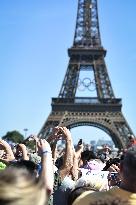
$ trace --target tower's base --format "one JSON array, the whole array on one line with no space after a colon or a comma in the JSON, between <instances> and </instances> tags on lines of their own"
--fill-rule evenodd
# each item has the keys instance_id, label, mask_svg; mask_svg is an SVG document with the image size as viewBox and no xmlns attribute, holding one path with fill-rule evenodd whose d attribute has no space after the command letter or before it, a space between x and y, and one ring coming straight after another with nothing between
<instances>
[{"instance_id":1,"label":"tower's base","mask_svg":"<svg viewBox=\"0 0 136 205\"><path fill-rule=\"evenodd\" d=\"M54 98L52 100L52 111L43 126L39 134L39 136L43 138L47 138L53 126L65 126L69 128L70 129L74 127L81 126L92 126L97 127L106 132L112 139L115 144L116 147L121 148L125 148L128 143L128 136L133 134L121 111L121 99L103 99L99 100L96 98L76 98L72 99Z\"/></svg>"}]
</instances>

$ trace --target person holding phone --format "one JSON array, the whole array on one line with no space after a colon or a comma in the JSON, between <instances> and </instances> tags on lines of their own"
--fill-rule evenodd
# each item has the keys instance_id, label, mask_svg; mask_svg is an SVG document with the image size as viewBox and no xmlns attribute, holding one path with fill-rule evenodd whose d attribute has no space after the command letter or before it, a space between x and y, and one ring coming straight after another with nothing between
<instances>
[{"instance_id":1,"label":"person holding phone","mask_svg":"<svg viewBox=\"0 0 136 205\"><path fill-rule=\"evenodd\" d=\"M105 192L100 192L88 193L84 192L81 196L77 198L73 204L74 205L94 205L99 204L99 205L103 204L107 204L109 205L114 204L131 205L135 205L136 203L136 158L136 146L132 146L132 147L128 149L124 156L125 157L121 160L120 167L120 173L121 179L120 186L118 187L114 187L109 190Z\"/></svg>"}]
</instances>

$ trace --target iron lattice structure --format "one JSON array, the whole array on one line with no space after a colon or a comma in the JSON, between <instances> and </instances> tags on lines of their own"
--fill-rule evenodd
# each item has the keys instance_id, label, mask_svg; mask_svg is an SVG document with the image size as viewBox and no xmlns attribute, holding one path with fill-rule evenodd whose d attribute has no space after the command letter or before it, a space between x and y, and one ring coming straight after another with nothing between
<instances>
[{"instance_id":1,"label":"iron lattice structure","mask_svg":"<svg viewBox=\"0 0 136 205\"><path fill-rule=\"evenodd\" d=\"M70 129L74 127L86 125L97 127L101 129L110 135L113 141L117 147L121 148L125 148L128 141L128 135L134 135L123 115L121 110L122 106L122 102L120 98L115 97L109 77L104 59L106 55L106 51L103 47L101 43L98 14L97 0L78 0L78 4L76 24L73 46L69 50L68 48L69 62L68 67L60 90L59 94L57 98L52 98L52 110L42 128L39 133L39 137L47 138L52 128L59 125L68 127ZM79 86L79 75L82 70L94 72L94 80L96 92L96 97L76 97L76 93ZM84 87L87 87L88 85L84 83ZM89 76L86 80L90 80Z\"/></svg>"}]
</instances>

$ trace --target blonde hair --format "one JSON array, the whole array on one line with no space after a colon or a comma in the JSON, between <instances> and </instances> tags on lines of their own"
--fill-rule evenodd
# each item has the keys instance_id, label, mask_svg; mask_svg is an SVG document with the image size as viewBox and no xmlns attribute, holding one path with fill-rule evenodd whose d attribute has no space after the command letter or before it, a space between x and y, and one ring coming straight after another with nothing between
<instances>
[{"instance_id":1,"label":"blonde hair","mask_svg":"<svg viewBox=\"0 0 136 205\"><path fill-rule=\"evenodd\" d=\"M92 176L87 175L85 176L84 176L78 179L76 183L75 188L80 187L85 187L83 186L88 187L89 185L89 187L98 191L101 191L107 189L107 179L106 181L98 176L94 176L96 175Z\"/></svg>"},{"instance_id":2,"label":"blonde hair","mask_svg":"<svg viewBox=\"0 0 136 205\"><path fill-rule=\"evenodd\" d=\"M41 181L36 182L36 179L29 174L27 170L10 167L5 170L0 172L0 204L3 205L34 205L32 204L39 205L45 205L46 199L46 193L44 185Z\"/></svg>"}]
</instances>

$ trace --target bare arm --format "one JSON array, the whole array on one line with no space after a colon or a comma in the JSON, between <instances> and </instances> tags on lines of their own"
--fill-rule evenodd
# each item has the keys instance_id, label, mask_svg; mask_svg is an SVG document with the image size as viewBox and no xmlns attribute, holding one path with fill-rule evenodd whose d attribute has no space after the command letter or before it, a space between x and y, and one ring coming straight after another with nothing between
<instances>
[{"instance_id":1,"label":"bare arm","mask_svg":"<svg viewBox=\"0 0 136 205\"><path fill-rule=\"evenodd\" d=\"M48 142L44 139L40 139L40 141L38 143L38 147L41 153L42 161L42 170L40 178L44 181L45 187L49 195L50 194L53 192L54 178L53 167L52 154L50 146Z\"/></svg>"},{"instance_id":2,"label":"bare arm","mask_svg":"<svg viewBox=\"0 0 136 205\"><path fill-rule=\"evenodd\" d=\"M57 141L56 141L52 144L51 148L52 152L53 163L55 164L57 157L57 148L56 144L57 146Z\"/></svg>"},{"instance_id":3,"label":"bare arm","mask_svg":"<svg viewBox=\"0 0 136 205\"><path fill-rule=\"evenodd\" d=\"M76 181L79 177L79 161L81 157L81 154L83 150L83 144L79 145L77 145L77 150L78 151L74 152L73 165L71 172L73 180Z\"/></svg>"},{"instance_id":4,"label":"bare arm","mask_svg":"<svg viewBox=\"0 0 136 205\"><path fill-rule=\"evenodd\" d=\"M12 150L10 146L6 141L2 140L0 140L0 143L4 150L5 150L6 154L5 158L2 159L5 161L12 161L16 158L15 157Z\"/></svg>"},{"instance_id":5,"label":"bare arm","mask_svg":"<svg viewBox=\"0 0 136 205\"><path fill-rule=\"evenodd\" d=\"M24 144L20 144L18 145L22 153L22 156L23 160L29 160L27 149L25 145Z\"/></svg>"},{"instance_id":6,"label":"bare arm","mask_svg":"<svg viewBox=\"0 0 136 205\"><path fill-rule=\"evenodd\" d=\"M63 180L65 176L70 174L71 170L71 169L73 166L73 160L74 152L72 139L70 131L65 127L55 127L53 130L53 131L49 138L48 137L48 142L51 142L49 143L56 141L54 140L58 140L62 139L66 141L66 146L65 150L63 166L61 167L59 171L60 171L60 175ZM55 153L54 151L53 156Z\"/></svg>"},{"instance_id":7,"label":"bare arm","mask_svg":"<svg viewBox=\"0 0 136 205\"><path fill-rule=\"evenodd\" d=\"M73 166L74 149L73 146L72 137L70 131L65 127L60 127L60 131L62 132L63 138L64 140L65 138L66 143L66 147L64 157L64 162L62 168L60 170L60 175L63 180L64 178L64 177L70 173L71 169Z\"/></svg>"}]
</instances>

